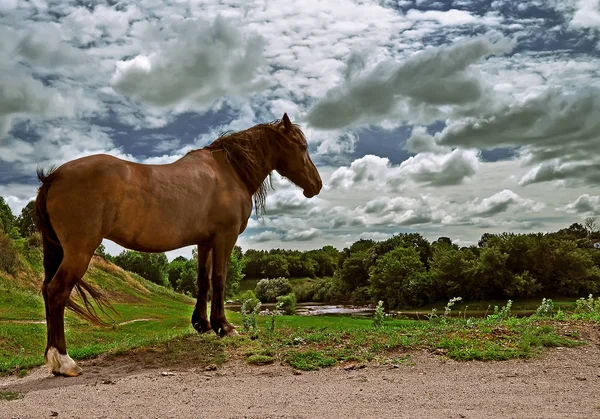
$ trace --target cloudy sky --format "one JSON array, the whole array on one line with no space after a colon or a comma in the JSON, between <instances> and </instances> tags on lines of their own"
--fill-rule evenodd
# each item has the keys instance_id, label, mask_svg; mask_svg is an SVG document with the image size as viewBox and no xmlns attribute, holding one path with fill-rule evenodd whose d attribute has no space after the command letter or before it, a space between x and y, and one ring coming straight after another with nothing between
<instances>
[{"instance_id":1,"label":"cloudy sky","mask_svg":"<svg viewBox=\"0 0 600 419\"><path fill-rule=\"evenodd\" d=\"M0 0L0 192L16 214L36 194L35 170L90 154L106 153L139 162L159 164L174 161L191 149L203 147L225 130L239 130L289 114L293 121L301 124L325 185L320 195L308 201L297 188L276 176L263 221L253 218L238 243L246 248L317 248L329 243L341 249L359 238L383 239L397 232L420 232L430 240L445 235L462 244L475 243L483 232L554 231L600 211L600 0L395 0L302 0L291 2L260 0L197 1L167 0L116 1ZM109 252L118 252L120 248L108 242ZM190 254L189 248L168 255Z\"/></svg>"}]
</instances>

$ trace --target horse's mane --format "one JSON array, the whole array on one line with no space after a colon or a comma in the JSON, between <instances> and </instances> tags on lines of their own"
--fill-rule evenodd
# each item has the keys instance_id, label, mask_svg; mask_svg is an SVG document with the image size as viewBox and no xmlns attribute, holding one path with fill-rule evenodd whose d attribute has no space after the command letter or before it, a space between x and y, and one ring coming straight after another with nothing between
<instances>
[{"instance_id":1,"label":"horse's mane","mask_svg":"<svg viewBox=\"0 0 600 419\"><path fill-rule=\"evenodd\" d=\"M264 214L268 189L273 189L271 181L271 173L264 179L264 163L271 160L273 149L273 145L282 140L278 127L282 120L276 120L269 123L259 124L245 130L237 132L225 132L204 149L212 151L222 150L225 154L227 160L237 171L240 177L253 195L256 213L260 216ZM301 130L297 128L297 132L304 140L304 135Z\"/></svg>"}]
</instances>

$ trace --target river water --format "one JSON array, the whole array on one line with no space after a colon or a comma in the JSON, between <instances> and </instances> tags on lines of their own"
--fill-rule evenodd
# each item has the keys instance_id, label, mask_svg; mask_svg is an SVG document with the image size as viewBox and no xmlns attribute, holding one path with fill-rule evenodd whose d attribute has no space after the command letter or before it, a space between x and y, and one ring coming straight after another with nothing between
<instances>
[{"instance_id":1,"label":"river water","mask_svg":"<svg viewBox=\"0 0 600 419\"><path fill-rule=\"evenodd\" d=\"M371 317L375 310L375 305L360 306L341 304L320 303L314 302L298 303L296 309L296 315L309 316L362 316ZM428 320L427 315L431 314L431 310L427 311L421 310L400 310L396 311L386 311L387 314L397 318L404 318L420 320ZM452 310L451 317L465 316L466 317L485 317L486 315L493 314L493 310L468 310L466 315L457 308ZM525 310L512 310L512 314L519 317L532 315L536 310L527 309ZM241 308L241 304L227 304L226 308L232 311L239 312ZM275 303L263 303L261 306L262 310L273 310L275 307ZM443 309L438 309L437 314L443 316Z\"/></svg>"}]
</instances>

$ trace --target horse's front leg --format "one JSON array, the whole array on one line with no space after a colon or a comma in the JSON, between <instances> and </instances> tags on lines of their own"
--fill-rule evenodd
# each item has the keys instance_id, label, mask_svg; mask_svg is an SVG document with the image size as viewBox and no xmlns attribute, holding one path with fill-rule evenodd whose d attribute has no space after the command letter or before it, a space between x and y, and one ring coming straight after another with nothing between
<instances>
[{"instance_id":1,"label":"horse's front leg","mask_svg":"<svg viewBox=\"0 0 600 419\"><path fill-rule=\"evenodd\" d=\"M213 330L220 336L232 336L238 334L234 326L227 321L224 308L225 296L225 289L228 265L230 257L238 236L238 229L235 232L219 234L215 239L213 250L212 294L210 321Z\"/></svg>"},{"instance_id":2,"label":"horse's front leg","mask_svg":"<svg viewBox=\"0 0 600 419\"><path fill-rule=\"evenodd\" d=\"M209 290L212 271L212 251L209 246L198 245L198 280L197 284L198 288L197 301L193 312L191 321L193 326L198 333L204 333L209 332L212 328L207 315L207 307Z\"/></svg>"}]
</instances>

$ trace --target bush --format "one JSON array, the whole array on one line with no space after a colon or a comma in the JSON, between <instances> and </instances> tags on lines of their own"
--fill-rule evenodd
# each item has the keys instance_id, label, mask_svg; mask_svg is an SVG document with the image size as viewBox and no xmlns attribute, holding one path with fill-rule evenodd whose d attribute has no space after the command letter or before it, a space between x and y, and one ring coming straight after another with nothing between
<instances>
[{"instance_id":1,"label":"bush","mask_svg":"<svg viewBox=\"0 0 600 419\"><path fill-rule=\"evenodd\" d=\"M316 283L310 282L312 283L306 283L296 287L295 292L298 302L308 302L313 301L315 292L315 287Z\"/></svg>"},{"instance_id":2,"label":"bush","mask_svg":"<svg viewBox=\"0 0 600 419\"><path fill-rule=\"evenodd\" d=\"M19 259L17 250L15 249L11 240L7 235L0 231L0 270L4 271L10 274L15 274L19 266Z\"/></svg>"},{"instance_id":3,"label":"bush","mask_svg":"<svg viewBox=\"0 0 600 419\"><path fill-rule=\"evenodd\" d=\"M246 304L246 309L250 312L254 311L256 305L260 303L259 299L256 297L255 293L251 290L247 290L238 297L241 302Z\"/></svg>"},{"instance_id":4,"label":"bush","mask_svg":"<svg viewBox=\"0 0 600 419\"><path fill-rule=\"evenodd\" d=\"M42 236L40 232L36 231L35 231L28 236L27 241L27 246L29 249L38 248L42 248L43 244Z\"/></svg>"},{"instance_id":5,"label":"bush","mask_svg":"<svg viewBox=\"0 0 600 419\"><path fill-rule=\"evenodd\" d=\"M278 296L286 295L292 292L292 288L290 283L288 279L281 277L277 278L271 279L261 279L257 284L255 290L255 294L261 302L275 302Z\"/></svg>"},{"instance_id":6,"label":"bush","mask_svg":"<svg viewBox=\"0 0 600 419\"><path fill-rule=\"evenodd\" d=\"M291 315L295 314L297 300L296 299L296 295L293 293L289 293L289 294L282 296L277 297L278 305L282 311L286 314Z\"/></svg>"},{"instance_id":7,"label":"bush","mask_svg":"<svg viewBox=\"0 0 600 419\"><path fill-rule=\"evenodd\" d=\"M313 297L314 301L321 302L328 302L342 299L342 288L343 286L341 280L334 277L330 277L328 278L323 278L317 281L314 285L314 290Z\"/></svg>"}]
</instances>

